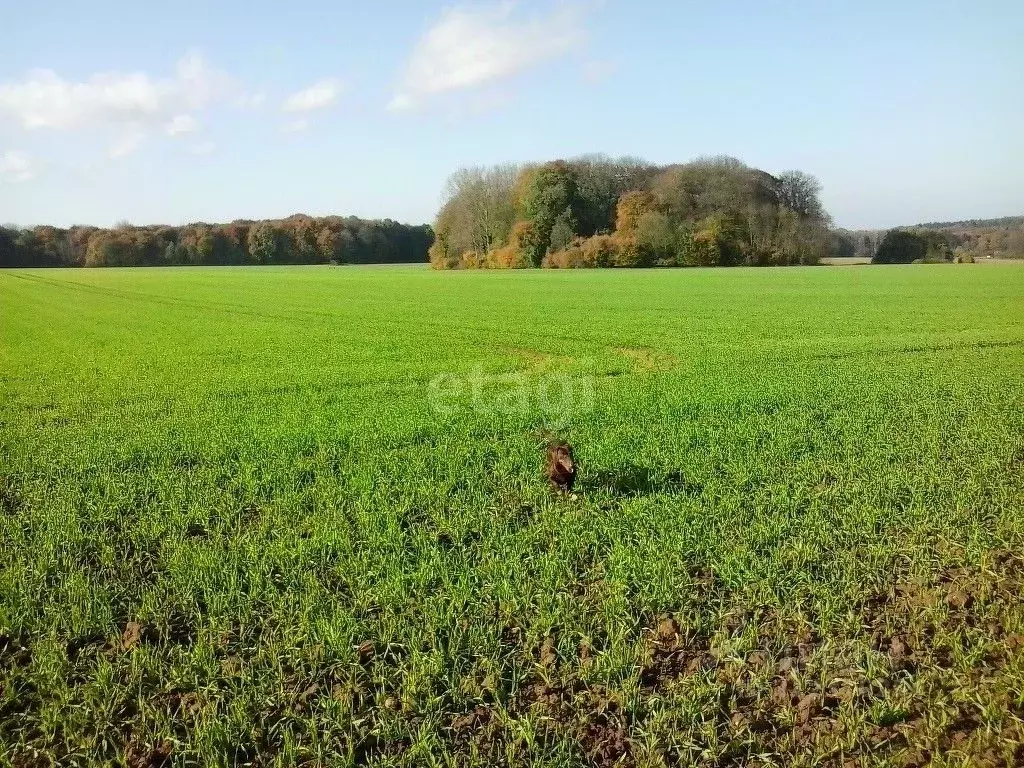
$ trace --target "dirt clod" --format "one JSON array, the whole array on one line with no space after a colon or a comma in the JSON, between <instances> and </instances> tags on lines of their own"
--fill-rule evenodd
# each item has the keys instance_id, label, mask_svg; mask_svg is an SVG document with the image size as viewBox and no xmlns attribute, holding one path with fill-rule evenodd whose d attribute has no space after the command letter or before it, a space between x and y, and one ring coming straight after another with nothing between
<instances>
[{"instance_id":1,"label":"dirt clod","mask_svg":"<svg viewBox=\"0 0 1024 768\"><path fill-rule=\"evenodd\" d=\"M821 698L819 694L815 693L809 693L802 696L797 703L797 720L802 725L806 725L818 712L820 708Z\"/></svg>"},{"instance_id":2,"label":"dirt clod","mask_svg":"<svg viewBox=\"0 0 1024 768\"><path fill-rule=\"evenodd\" d=\"M786 678L782 678L777 680L772 689L771 699L774 704L779 707L784 707L790 704L793 698L793 685L790 679Z\"/></svg>"},{"instance_id":3,"label":"dirt clod","mask_svg":"<svg viewBox=\"0 0 1024 768\"><path fill-rule=\"evenodd\" d=\"M357 655L360 663L365 666L372 662L376 654L376 649L373 641L367 640L359 644L356 648Z\"/></svg>"},{"instance_id":4,"label":"dirt clod","mask_svg":"<svg viewBox=\"0 0 1024 768\"><path fill-rule=\"evenodd\" d=\"M907 647L903 640L898 635L891 640L889 647L889 655L894 662L898 662L902 660L907 653Z\"/></svg>"},{"instance_id":5,"label":"dirt clod","mask_svg":"<svg viewBox=\"0 0 1024 768\"><path fill-rule=\"evenodd\" d=\"M541 646L539 654L539 662L542 667L553 667L557 664L558 658L556 642L554 636L548 635L545 638Z\"/></svg>"},{"instance_id":6,"label":"dirt clod","mask_svg":"<svg viewBox=\"0 0 1024 768\"><path fill-rule=\"evenodd\" d=\"M122 634L122 639L121 641L123 650L130 650L142 640L144 629L143 625L138 622L128 622Z\"/></svg>"},{"instance_id":7,"label":"dirt clod","mask_svg":"<svg viewBox=\"0 0 1024 768\"><path fill-rule=\"evenodd\" d=\"M598 768L604 768L622 764L623 759L629 756L630 746L627 733L622 727L608 723L597 722L588 724L584 729L580 737L580 745L592 764Z\"/></svg>"},{"instance_id":8,"label":"dirt clod","mask_svg":"<svg viewBox=\"0 0 1024 768\"><path fill-rule=\"evenodd\" d=\"M489 722L491 715L491 711L486 707L481 705L476 707L473 711L455 718L450 725L451 729L457 733L467 731L473 730Z\"/></svg>"},{"instance_id":9,"label":"dirt clod","mask_svg":"<svg viewBox=\"0 0 1024 768\"><path fill-rule=\"evenodd\" d=\"M676 621L671 617L665 616L659 623L657 630L656 636L659 641L666 642L670 642L676 640L679 636L680 632L680 628Z\"/></svg>"},{"instance_id":10,"label":"dirt clod","mask_svg":"<svg viewBox=\"0 0 1024 768\"><path fill-rule=\"evenodd\" d=\"M962 610L971 606L973 602L973 598L969 593L962 589L953 589L947 595L946 602L949 607L955 610Z\"/></svg>"},{"instance_id":11,"label":"dirt clod","mask_svg":"<svg viewBox=\"0 0 1024 768\"><path fill-rule=\"evenodd\" d=\"M174 745L169 741L165 741L150 749L130 742L125 751L125 763L128 768L164 768L170 765Z\"/></svg>"}]
</instances>

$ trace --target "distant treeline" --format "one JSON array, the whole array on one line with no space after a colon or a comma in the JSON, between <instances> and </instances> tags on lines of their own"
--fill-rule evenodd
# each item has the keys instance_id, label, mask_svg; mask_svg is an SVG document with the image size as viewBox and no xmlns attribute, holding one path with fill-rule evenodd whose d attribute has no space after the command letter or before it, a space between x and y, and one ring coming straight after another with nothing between
<instances>
[{"instance_id":1,"label":"distant treeline","mask_svg":"<svg viewBox=\"0 0 1024 768\"><path fill-rule=\"evenodd\" d=\"M1003 258L1024 259L1024 217L1005 217L997 219L975 220L921 224L889 230L844 231L837 233L844 243L844 255L870 257L882 262L891 260L893 244L899 244L898 252L906 254L916 253L923 260L970 261L983 258ZM914 238L889 236L895 232L913 235ZM884 241L888 238L890 246L880 254ZM923 246L926 255L920 255Z\"/></svg>"},{"instance_id":2,"label":"distant treeline","mask_svg":"<svg viewBox=\"0 0 1024 768\"><path fill-rule=\"evenodd\" d=\"M684 164L659 166L637 159L588 156L533 165L462 169L449 179L445 202L435 222L436 239L429 255L434 268L611 267L770 265L812 264L844 247L835 236L819 198L820 186L814 177L796 170L774 176L729 157L704 158Z\"/></svg>"},{"instance_id":3,"label":"distant treeline","mask_svg":"<svg viewBox=\"0 0 1024 768\"><path fill-rule=\"evenodd\" d=\"M353 217L294 215L282 220L236 221L229 224L192 224L181 226L134 226L123 224L111 229L77 226L66 229L44 226L23 229L0 226L0 267L71 267L350 263L358 264L426 262L434 231L427 225L408 225L388 220L365 220Z\"/></svg>"},{"instance_id":4,"label":"distant treeline","mask_svg":"<svg viewBox=\"0 0 1024 768\"><path fill-rule=\"evenodd\" d=\"M965 229L997 229L1014 228L1019 229L1024 227L1024 216L1010 216L990 219L976 219L946 222L932 222L915 225L916 227L941 230L952 229L960 230Z\"/></svg>"}]
</instances>

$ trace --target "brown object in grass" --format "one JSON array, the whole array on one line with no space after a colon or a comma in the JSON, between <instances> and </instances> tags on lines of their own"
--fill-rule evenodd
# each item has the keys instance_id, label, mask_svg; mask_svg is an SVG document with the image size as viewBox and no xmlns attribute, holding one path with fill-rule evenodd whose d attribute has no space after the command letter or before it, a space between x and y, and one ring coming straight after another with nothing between
<instances>
[{"instance_id":1,"label":"brown object in grass","mask_svg":"<svg viewBox=\"0 0 1024 768\"><path fill-rule=\"evenodd\" d=\"M144 631L144 627L139 622L128 622L122 635L122 646L125 650L129 650L139 643L143 637Z\"/></svg>"},{"instance_id":2,"label":"brown object in grass","mask_svg":"<svg viewBox=\"0 0 1024 768\"><path fill-rule=\"evenodd\" d=\"M560 492L571 492L576 478L576 468L573 447L566 442L553 442L548 445L545 473L548 479L554 489Z\"/></svg>"}]
</instances>

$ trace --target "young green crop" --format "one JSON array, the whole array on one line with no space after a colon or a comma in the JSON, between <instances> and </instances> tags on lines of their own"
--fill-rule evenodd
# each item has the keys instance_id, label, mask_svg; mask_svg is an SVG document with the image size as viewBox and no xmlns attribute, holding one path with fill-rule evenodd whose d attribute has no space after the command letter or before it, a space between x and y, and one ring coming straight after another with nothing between
<instances>
[{"instance_id":1,"label":"young green crop","mask_svg":"<svg viewBox=\"0 0 1024 768\"><path fill-rule=\"evenodd\" d=\"M435 272L421 268L208 268L0 271L0 765L351 765L542 764L546 765L907 764L925 754L942 766L1017 759L1024 739L1024 611L1008 585L1024 585L1016 554L1024 538L1024 270L1017 266L926 266L644 271ZM571 442L579 466L574 495L554 495L543 477L543 445L549 433Z\"/></svg>"}]
</instances>

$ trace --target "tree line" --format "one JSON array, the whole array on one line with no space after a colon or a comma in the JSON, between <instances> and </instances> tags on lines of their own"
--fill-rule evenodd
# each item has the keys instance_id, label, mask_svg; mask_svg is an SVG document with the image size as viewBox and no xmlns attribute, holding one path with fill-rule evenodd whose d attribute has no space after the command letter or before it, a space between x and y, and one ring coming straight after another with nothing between
<instances>
[{"instance_id":1,"label":"tree line","mask_svg":"<svg viewBox=\"0 0 1024 768\"><path fill-rule=\"evenodd\" d=\"M976 258L1001 258L1024 259L1024 216L1015 219L1003 220L996 224L984 223L964 227L955 226L940 230L948 233L963 251L972 255Z\"/></svg>"},{"instance_id":2,"label":"tree line","mask_svg":"<svg viewBox=\"0 0 1024 768\"><path fill-rule=\"evenodd\" d=\"M688 163L659 166L634 158L611 159L604 156L587 156L529 165L463 169L451 176L434 229L436 234L429 261L437 269L469 268L714 266L814 264L841 246L819 199L820 185L814 177L796 170L774 176L729 157L702 158Z\"/></svg>"},{"instance_id":3,"label":"tree line","mask_svg":"<svg viewBox=\"0 0 1024 768\"><path fill-rule=\"evenodd\" d=\"M195 223L182 226L134 226L124 223L112 229L78 226L65 229L49 226L26 228L0 227L0 267L78 267L349 263L356 264L425 262L434 233L429 225L408 225L389 220L365 220L354 217L314 217L298 214L279 220L239 220L226 224Z\"/></svg>"},{"instance_id":4,"label":"tree line","mask_svg":"<svg viewBox=\"0 0 1024 768\"><path fill-rule=\"evenodd\" d=\"M913 231L901 229L895 229L887 232L881 240L872 258L873 263L883 264L916 263L926 262L935 263L959 261L963 260L956 255L954 239L947 233L935 230L923 230Z\"/></svg>"},{"instance_id":5,"label":"tree line","mask_svg":"<svg viewBox=\"0 0 1024 768\"><path fill-rule=\"evenodd\" d=\"M844 245L842 255L872 258L877 263L892 263L916 261L972 261L983 258L1024 259L1024 217L1004 217L998 219L927 223L889 230L865 230L836 232Z\"/></svg>"}]
</instances>

